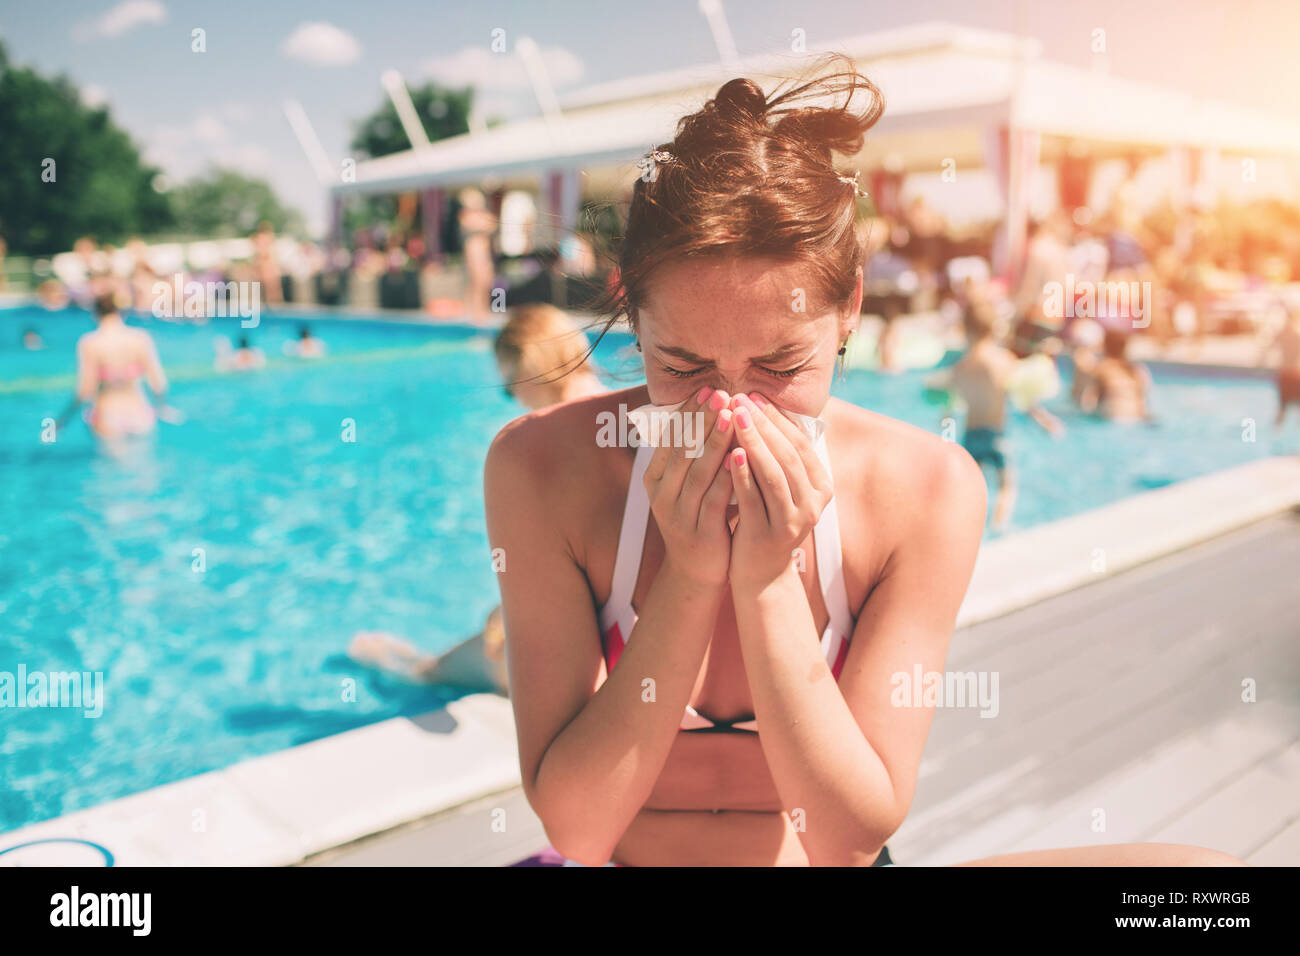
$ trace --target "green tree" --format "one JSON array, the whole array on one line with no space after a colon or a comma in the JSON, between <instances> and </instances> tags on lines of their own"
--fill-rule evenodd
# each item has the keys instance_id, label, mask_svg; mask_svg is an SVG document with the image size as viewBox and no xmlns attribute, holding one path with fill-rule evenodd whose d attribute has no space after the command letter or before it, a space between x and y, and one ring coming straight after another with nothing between
<instances>
[{"instance_id":1,"label":"green tree","mask_svg":"<svg viewBox=\"0 0 1300 956\"><path fill-rule=\"evenodd\" d=\"M472 86L457 90L441 87L431 82L410 91L413 106L430 141L436 141L468 132L468 121L473 101ZM368 116L355 125L350 147L362 157L375 158L411 149L412 145L390 100L386 96L380 106ZM354 231L379 225L392 226L396 223L398 207L396 195L388 194L353 197L345 205L344 222L344 236L350 236Z\"/></svg>"},{"instance_id":2,"label":"green tree","mask_svg":"<svg viewBox=\"0 0 1300 956\"><path fill-rule=\"evenodd\" d=\"M131 138L113 122L106 108L89 108L82 103L76 87L64 76L49 81L32 70L13 65L0 45L0 171L0 229L13 253L49 254L70 248L77 237L89 233L103 241L120 242L133 234L150 234L171 225L171 211L167 197L153 187L159 170L143 163Z\"/></svg>"},{"instance_id":3,"label":"green tree","mask_svg":"<svg viewBox=\"0 0 1300 956\"><path fill-rule=\"evenodd\" d=\"M249 234L263 221L268 222L277 233L302 231L301 217L297 211L283 205L268 183L229 169L212 168L203 176L191 179L172 189L169 196L177 228L182 234L209 237L229 237Z\"/></svg>"},{"instance_id":4,"label":"green tree","mask_svg":"<svg viewBox=\"0 0 1300 956\"><path fill-rule=\"evenodd\" d=\"M459 90L446 88L431 82L410 91L413 106L430 141L436 141L468 132L468 121L473 101L473 90L470 86ZM356 126L350 147L370 159L413 148L391 101L385 98L381 106Z\"/></svg>"}]
</instances>

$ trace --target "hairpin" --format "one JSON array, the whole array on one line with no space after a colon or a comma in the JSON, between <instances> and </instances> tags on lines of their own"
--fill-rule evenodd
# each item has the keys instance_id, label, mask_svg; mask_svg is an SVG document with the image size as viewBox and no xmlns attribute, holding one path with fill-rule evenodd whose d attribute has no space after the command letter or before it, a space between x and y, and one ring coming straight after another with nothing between
<instances>
[{"instance_id":1,"label":"hairpin","mask_svg":"<svg viewBox=\"0 0 1300 956\"><path fill-rule=\"evenodd\" d=\"M837 175L837 179L842 182L850 185L854 187L856 195L860 197L865 198L869 196L868 192L860 188L858 181L859 171L855 170L852 176L842 175Z\"/></svg>"},{"instance_id":2,"label":"hairpin","mask_svg":"<svg viewBox=\"0 0 1300 956\"><path fill-rule=\"evenodd\" d=\"M657 180L659 172L658 167L659 163L675 162L675 157L666 150L652 149L636 162L636 166L643 171L640 176L642 181L653 182Z\"/></svg>"}]
</instances>

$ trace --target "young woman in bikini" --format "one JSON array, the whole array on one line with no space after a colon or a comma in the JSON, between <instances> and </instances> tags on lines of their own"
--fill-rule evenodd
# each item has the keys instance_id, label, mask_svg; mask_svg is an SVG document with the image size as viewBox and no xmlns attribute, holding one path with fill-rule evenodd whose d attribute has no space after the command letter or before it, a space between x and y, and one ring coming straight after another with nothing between
<instances>
[{"instance_id":1,"label":"young woman in bikini","mask_svg":"<svg viewBox=\"0 0 1300 956\"><path fill-rule=\"evenodd\" d=\"M179 413L166 404L167 381L152 338L146 330L125 325L117 305L115 291L100 291L94 300L97 328L81 336L77 344L77 383L75 396L58 420L60 427L83 403L92 405L86 420L97 437L111 443L152 434L158 418L175 422L180 420ZM155 397L152 405L140 386L145 382Z\"/></svg>"},{"instance_id":2,"label":"young woman in bikini","mask_svg":"<svg viewBox=\"0 0 1300 956\"><path fill-rule=\"evenodd\" d=\"M856 326L862 293L861 248L853 227L857 188L832 166L832 152L855 155L883 107L879 92L849 69L768 97L749 79L733 79L647 158L635 188L620 260L622 283L605 314L629 320L646 365L646 385L567 403L517 419L500 432L486 457L485 488L489 541L506 559L499 577L524 791L558 853L583 865L870 865L908 812L933 710L891 706L891 674L942 670L954 622L973 569L985 518L985 486L978 468L960 445L828 396L839 354ZM597 422L652 401L700 416L708 429L704 447L601 447ZM1209 863L1232 858L1196 848L1148 844L1037 852L979 862L1034 864ZM825 437L814 442L780 410L824 419ZM802 96L850 94L842 107L798 106ZM848 109L856 93L870 100L863 113Z\"/></svg>"}]
</instances>

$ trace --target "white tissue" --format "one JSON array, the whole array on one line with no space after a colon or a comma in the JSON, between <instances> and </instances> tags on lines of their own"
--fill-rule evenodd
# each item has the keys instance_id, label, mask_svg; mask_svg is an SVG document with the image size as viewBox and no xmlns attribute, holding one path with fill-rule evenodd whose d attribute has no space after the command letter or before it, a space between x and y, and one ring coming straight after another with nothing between
<instances>
[{"instance_id":1,"label":"white tissue","mask_svg":"<svg viewBox=\"0 0 1300 956\"><path fill-rule=\"evenodd\" d=\"M674 423L671 414L680 410L688 400L672 405L646 404L627 412L627 418L636 429L642 443L657 447L687 439L699 443L688 446L688 455L700 447L707 436L703 435L686 434L681 423ZM777 407L779 411L798 426L815 445L823 437L826 427L824 420ZM734 491L730 502L733 506L738 503Z\"/></svg>"}]
</instances>

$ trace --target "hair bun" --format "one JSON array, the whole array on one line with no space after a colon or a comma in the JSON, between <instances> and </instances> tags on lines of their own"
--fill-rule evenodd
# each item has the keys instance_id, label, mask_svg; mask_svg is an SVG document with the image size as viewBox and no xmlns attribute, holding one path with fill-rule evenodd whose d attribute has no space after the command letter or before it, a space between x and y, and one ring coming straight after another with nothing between
<instances>
[{"instance_id":1,"label":"hair bun","mask_svg":"<svg viewBox=\"0 0 1300 956\"><path fill-rule=\"evenodd\" d=\"M767 97L761 87L748 78L736 78L723 85L718 91L714 98L715 105L719 112L725 115L732 115L761 120L766 116L768 106Z\"/></svg>"}]
</instances>

